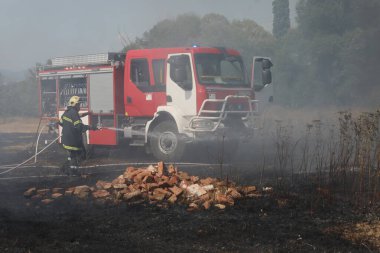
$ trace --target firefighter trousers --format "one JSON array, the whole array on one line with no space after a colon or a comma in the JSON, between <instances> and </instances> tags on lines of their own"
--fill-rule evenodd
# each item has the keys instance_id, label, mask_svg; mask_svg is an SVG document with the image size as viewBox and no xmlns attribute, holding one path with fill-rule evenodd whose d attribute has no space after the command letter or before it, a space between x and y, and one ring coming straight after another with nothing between
<instances>
[{"instance_id":1,"label":"firefighter trousers","mask_svg":"<svg viewBox=\"0 0 380 253\"><path fill-rule=\"evenodd\" d=\"M80 162L82 159L82 150L67 150L67 162L63 165L62 172L68 175L79 175L79 168Z\"/></svg>"}]
</instances>

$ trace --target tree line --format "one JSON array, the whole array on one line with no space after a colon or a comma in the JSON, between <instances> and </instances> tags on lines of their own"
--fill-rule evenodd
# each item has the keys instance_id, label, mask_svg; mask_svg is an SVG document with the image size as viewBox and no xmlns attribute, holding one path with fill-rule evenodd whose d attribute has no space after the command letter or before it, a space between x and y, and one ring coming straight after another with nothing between
<instances>
[{"instance_id":1,"label":"tree line","mask_svg":"<svg viewBox=\"0 0 380 253\"><path fill-rule=\"evenodd\" d=\"M277 66L276 73L276 81L278 85L280 103L299 107L299 106L327 104L351 106L379 107L380 83L376 73L380 70L380 42L380 28L379 24L380 18L380 0L299 0L297 7L297 27L289 30L285 35L277 39L274 55Z\"/></svg>"},{"instance_id":2,"label":"tree line","mask_svg":"<svg viewBox=\"0 0 380 253\"><path fill-rule=\"evenodd\" d=\"M166 19L159 22L141 36L128 43L121 51L126 51L130 49L160 47L190 46L194 44L202 46L232 47L240 51L246 63L250 64L254 55L267 56L271 57L274 63L273 76L276 103L293 108L324 105L365 106L375 107L379 106L380 84L377 74L380 70L380 25L380 0L299 0L296 7L296 17L297 23L291 27L289 16L289 0L273 0L273 32L269 32L255 22L255 18L231 21L222 15L213 13L200 16L193 14L182 14L173 19ZM23 115L37 115L38 97L36 81L32 72L24 81L13 84L4 85L0 77L0 115L12 114Z\"/></svg>"},{"instance_id":3,"label":"tree line","mask_svg":"<svg viewBox=\"0 0 380 253\"><path fill-rule=\"evenodd\" d=\"M5 78L0 74L0 117L19 116L38 116L38 99L39 101L38 87L36 79L36 74L33 69L29 69L28 73L25 76L24 80L15 82L9 81L5 81Z\"/></svg>"}]
</instances>

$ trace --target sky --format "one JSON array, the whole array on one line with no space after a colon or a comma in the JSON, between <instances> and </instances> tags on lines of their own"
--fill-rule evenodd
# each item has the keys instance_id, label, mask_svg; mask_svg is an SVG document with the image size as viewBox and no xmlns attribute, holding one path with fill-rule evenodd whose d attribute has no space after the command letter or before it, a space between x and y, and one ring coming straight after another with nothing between
<instances>
[{"instance_id":1,"label":"sky","mask_svg":"<svg viewBox=\"0 0 380 253\"><path fill-rule=\"evenodd\" d=\"M272 0L266 0L121 0L66 0L62 1L54 0L0 0L0 70L19 71L34 67L36 63L44 63L49 59L54 57L120 51L123 47L119 34L126 36L132 41L150 29L158 22L165 19L172 19L181 14L190 13L202 16L208 13L215 13L222 14L230 20L252 19L267 30L272 32ZM294 26L295 6L297 0L290 0L292 26Z\"/></svg>"}]
</instances>

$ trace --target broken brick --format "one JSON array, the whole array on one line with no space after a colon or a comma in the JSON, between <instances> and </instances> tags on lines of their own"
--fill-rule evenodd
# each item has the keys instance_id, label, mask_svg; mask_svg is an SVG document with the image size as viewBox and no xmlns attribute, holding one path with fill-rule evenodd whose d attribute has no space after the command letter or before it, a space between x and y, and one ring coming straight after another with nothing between
<instances>
[{"instance_id":1,"label":"broken brick","mask_svg":"<svg viewBox=\"0 0 380 253\"><path fill-rule=\"evenodd\" d=\"M162 193L155 193L154 195L154 193L148 197L150 198L148 199L160 201L164 200L164 199L166 195Z\"/></svg>"},{"instance_id":2,"label":"broken brick","mask_svg":"<svg viewBox=\"0 0 380 253\"><path fill-rule=\"evenodd\" d=\"M156 188L155 190L154 188L153 195L158 194L163 194L167 197L171 196L172 194L172 193L168 191L161 188Z\"/></svg>"},{"instance_id":3,"label":"broken brick","mask_svg":"<svg viewBox=\"0 0 380 253\"><path fill-rule=\"evenodd\" d=\"M158 184L160 188L166 188L170 187L170 183L169 185L168 181L164 181L166 180L159 182Z\"/></svg>"},{"instance_id":4,"label":"broken brick","mask_svg":"<svg viewBox=\"0 0 380 253\"><path fill-rule=\"evenodd\" d=\"M200 183L203 185L210 185L214 183L215 181L216 180L209 177L208 177L204 179L200 179Z\"/></svg>"},{"instance_id":5,"label":"broken brick","mask_svg":"<svg viewBox=\"0 0 380 253\"><path fill-rule=\"evenodd\" d=\"M256 191L257 190L256 186L243 186L245 187L241 187L241 188L242 193L246 194L244 195L249 194Z\"/></svg>"},{"instance_id":6,"label":"broken brick","mask_svg":"<svg viewBox=\"0 0 380 253\"><path fill-rule=\"evenodd\" d=\"M63 194L56 192L58 193L54 193L50 196L54 199L57 199L62 197L63 195Z\"/></svg>"},{"instance_id":7,"label":"broken brick","mask_svg":"<svg viewBox=\"0 0 380 253\"><path fill-rule=\"evenodd\" d=\"M95 198L104 198L110 196L110 193L106 190L98 190L94 192L93 191L92 196Z\"/></svg>"},{"instance_id":8,"label":"broken brick","mask_svg":"<svg viewBox=\"0 0 380 253\"><path fill-rule=\"evenodd\" d=\"M37 194L35 195L34 195L30 198L33 200L41 199L43 196L44 195Z\"/></svg>"},{"instance_id":9,"label":"broken brick","mask_svg":"<svg viewBox=\"0 0 380 253\"><path fill-rule=\"evenodd\" d=\"M251 193L246 195L245 196L245 197L252 198L259 198L263 196L261 193Z\"/></svg>"},{"instance_id":10,"label":"broken brick","mask_svg":"<svg viewBox=\"0 0 380 253\"><path fill-rule=\"evenodd\" d=\"M236 187L234 183L227 180L219 181L217 179L209 177L201 179L197 176L190 176L185 172L178 172L176 168L172 165L167 166L161 162L156 166L151 165L147 168L140 168L128 167L123 174L118 177L111 182L99 180L93 188L85 185L70 188L65 191L61 188L56 188L52 189L51 201L62 196L63 191L66 196L74 195L80 198L85 198L91 194L97 203L110 203L119 204L123 201L132 201L129 203L134 203L137 201L145 201L149 200L149 203L153 203L164 208L168 207L168 203L173 204L177 203L187 205L189 211L198 210L201 208L206 210L210 209L213 205L217 208L222 209L235 204L235 200L245 197L258 197L262 195L257 190L255 186ZM48 203L47 193L51 193L49 189L40 189L30 188L23 195L29 196L33 199L43 200ZM285 206L287 201L278 201L278 206Z\"/></svg>"},{"instance_id":11,"label":"broken brick","mask_svg":"<svg viewBox=\"0 0 380 253\"><path fill-rule=\"evenodd\" d=\"M169 181L170 179L171 178L165 175L162 175L160 179L162 180L160 181Z\"/></svg>"},{"instance_id":12,"label":"broken brick","mask_svg":"<svg viewBox=\"0 0 380 253\"><path fill-rule=\"evenodd\" d=\"M199 209L198 205L195 203L190 203L188 208L187 211L194 211Z\"/></svg>"},{"instance_id":13,"label":"broken brick","mask_svg":"<svg viewBox=\"0 0 380 253\"><path fill-rule=\"evenodd\" d=\"M215 182L216 186L220 187L227 186L227 182L225 181L217 181L219 182Z\"/></svg>"},{"instance_id":14,"label":"broken brick","mask_svg":"<svg viewBox=\"0 0 380 253\"><path fill-rule=\"evenodd\" d=\"M137 170L135 167L127 167L127 168L124 173L131 173Z\"/></svg>"},{"instance_id":15,"label":"broken brick","mask_svg":"<svg viewBox=\"0 0 380 253\"><path fill-rule=\"evenodd\" d=\"M152 174L156 174L157 172L157 167L156 169L153 165L149 165L146 169L146 170L151 172Z\"/></svg>"},{"instance_id":16,"label":"broken brick","mask_svg":"<svg viewBox=\"0 0 380 253\"><path fill-rule=\"evenodd\" d=\"M37 194L41 195L45 195L49 193L50 191L50 189L39 189L38 191L37 189Z\"/></svg>"},{"instance_id":17,"label":"broken brick","mask_svg":"<svg viewBox=\"0 0 380 253\"><path fill-rule=\"evenodd\" d=\"M184 190L176 186L174 186L168 189L174 194L174 195L179 196L183 191Z\"/></svg>"},{"instance_id":18,"label":"broken brick","mask_svg":"<svg viewBox=\"0 0 380 253\"><path fill-rule=\"evenodd\" d=\"M211 198L210 194L205 194L199 197L200 202L201 201L204 202L210 200Z\"/></svg>"},{"instance_id":19,"label":"broken brick","mask_svg":"<svg viewBox=\"0 0 380 253\"><path fill-rule=\"evenodd\" d=\"M145 170L143 171L142 171L133 178L134 182L137 183L141 183L143 179L145 176L149 176L153 174L149 171Z\"/></svg>"},{"instance_id":20,"label":"broken brick","mask_svg":"<svg viewBox=\"0 0 380 253\"><path fill-rule=\"evenodd\" d=\"M174 194L173 193L170 197L169 199L168 197L168 202L172 204L174 204L177 200L177 196Z\"/></svg>"},{"instance_id":21,"label":"broken brick","mask_svg":"<svg viewBox=\"0 0 380 253\"><path fill-rule=\"evenodd\" d=\"M178 176L181 180L190 180L190 176L185 172L180 172L179 171Z\"/></svg>"},{"instance_id":22,"label":"broken brick","mask_svg":"<svg viewBox=\"0 0 380 253\"><path fill-rule=\"evenodd\" d=\"M24 192L24 197L29 198L33 196L37 192L35 187L31 188Z\"/></svg>"},{"instance_id":23,"label":"broken brick","mask_svg":"<svg viewBox=\"0 0 380 253\"><path fill-rule=\"evenodd\" d=\"M171 186L178 184L179 180L177 176L174 175L170 177L168 181L168 184Z\"/></svg>"},{"instance_id":24,"label":"broken brick","mask_svg":"<svg viewBox=\"0 0 380 253\"><path fill-rule=\"evenodd\" d=\"M45 204L46 205L47 205L53 202L55 200L51 199L44 199L40 201L42 202L41 203Z\"/></svg>"},{"instance_id":25,"label":"broken brick","mask_svg":"<svg viewBox=\"0 0 380 253\"><path fill-rule=\"evenodd\" d=\"M199 177L197 176L191 176L190 178L191 182L195 183L199 181Z\"/></svg>"},{"instance_id":26,"label":"broken brick","mask_svg":"<svg viewBox=\"0 0 380 253\"><path fill-rule=\"evenodd\" d=\"M214 187L211 183L210 185L205 185L201 187L206 191L210 191L214 189Z\"/></svg>"},{"instance_id":27,"label":"broken brick","mask_svg":"<svg viewBox=\"0 0 380 253\"><path fill-rule=\"evenodd\" d=\"M190 196L200 197L201 196L207 193L202 187L197 184L193 184L189 186L186 189L186 190Z\"/></svg>"},{"instance_id":28,"label":"broken brick","mask_svg":"<svg viewBox=\"0 0 380 253\"><path fill-rule=\"evenodd\" d=\"M223 194L216 194L215 197L215 201L220 204L234 205L234 200L230 197Z\"/></svg>"},{"instance_id":29,"label":"broken brick","mask_svg":"<svg viewBox=\"0 0 380 253\"><path fill-rule=\"evenodd\" d=\"M79 186L75 187L75 189L73 193L74 195L79 197L80 198L85 198L89 195L90 189L91 188L86 185L81 185L83 186Z\"/></svg>"},{"instance_id":30,"label":"broken brick","mask_svg":"<svg viewBox=\"0 0 380 253\"><path fill-rule=\"evenodd\" d=\"M154 177L152 175L148 175L144 177L143 182L146 183L154 183L155 181Z\"/></svg>"},{"instance_id":31,"label":"broken brick","mask_svg":"<svg viewBox=\"0 0 380 253\"><path fill-rule=\"evenodd\" d=\"M202 206L207 210L211 207L212 201L210 200L205 202L204 202Z\"/></svg>"},{"instance_id":32,"label":"broken brick","mask_svg":"<svg viewBox=\"0 0 380 253\"><path fill-rule=\"evenodd\" d=\"M111 186L115 189L119 189L117 190L127 188L127 185L123 183L121 184L113 184L113 186Z\"/></svg>"},{"instance_id":33,"label":"broken brick","mask_svg":"<svg viewBox=\"0 0 380 253\"><path fill-rule=\"evenodd\" d=\"M131 171L133 170L128 170L128 168L126 172L124 172L123 177L126 179L132 180L135 176L143 171L143 169L138 169Z\"/></svg>"},{"instance_id":34,"label":"broken brick","mask_svg":"<svg viewBox=\"0 0 380 253\"><path fill-rule=\"evenodd\" d=\"M180 187L183 189L186 189L188 187L188 183L184 180L183 179L180 183Z\"/></svg>"},{"instance_id":35,"label":"broken brick","mask_svg":"<svg viewBox=\"0 0 380 253\"><path fill-rule=\"evenodd\" d=\"M141 196L141 194L142 194L140 190L137 190L124 194L123 198L124 200L128 200Z\"/></svg>"},{"instance_id":36,"label":"broken brick","mask_svg":"<svg viewBox=\"0 0 380 253\"><path fill-rule=\"evenodd\" d=\"M97 180L96 187L96 188L101 190L102 189L107 190L111 188L112 187L112 183L100 180L98 182Z\"/></svg>"},{"instance_id":37,"label":"broken brick","mask_svg":"<svg viewBox=\"0 0 380 253\"><path fill-rule=\"evenodd\" d=\"M146 183L147 190L153 190L159 187L160 186L156 183L148 183L147 185Z\"/></svg>"},{"instance_id":38,"label":"broken brick","mask_svg":"<svg viewBox=\"0 0 380 253\"><path fill-rule=\"evenodd\" d=\"M162 162L158 162L157 172L157 176L160 177L164 175L164 168L165 170L164 165L164 163L161 161Z\"/></svg>"},{"instance_id":39,"label":"broken brick","mask_svg":"<svg viewBox=\"0 0 380 253\"><path fill-rule=\"evenodd\" d=\"M225 205L221 204L215 204L215 208L216 207L221 210L225 209L227 207Z\"/></svg>"},{"instance_id":40,"label":"broken brick","mask_svg":"<svg viewBox=\"0 0 380 253\"><path fill-rule=\"evenodd\" d=\"M116 191L115 193L114 191L114 195L115 199L122 199L124 195L124 193L120 191Z\"/></svg>"},{"instance_id":41,"label":"broken brick","mask_svg":"<svg viewBox=\"0 0 380 253\"><path fill-rule=\"evenodd\" d=\"M175 169L174 165L170 164L171 165L167 166L167 170L169 174L175 174L176 173L176 169Z\"/></svg>"},{"instance_id":42,"label":"broken brick","mask_svg":"<svg viewBox=\"0 0 380 253\"><path fill-rule=\"evenodd\" d=\"M236 189L232 188L231 188L227 190L226 195L228 195L230 196L234 199L238 199L242 198L242 196Z\"/></svg>"},{"instance_id":43,"label":"broken brick","mask_svg":"<svg viewBox=\"0 0 380 253\"><path fill-rule=\"evenodd\" d=\"M73 195L73 191L71 190L66 190L64 194L65 196L69 196Z\"/></svg>"},{"instance_id":44,"label":"broken brick","mask_svg":"<svg viewBox=\"0 0 380 253\"><path fill-rule=\"evenodd\" d=\"M112 181L112 185L124 184L126 183L126 179L122 176L119 176L119 177L115 179Z\"/></svg>"},{"instance_id":45,"label":"broken brick","mask_svg":"<svg viewBox=\"0 0 380 253\"><path fill-rule=\"evenodd\" d=\"M53 188L52 191L52 193L62 193L63 189L64 188Z\"/></svg>"}]
</instances>

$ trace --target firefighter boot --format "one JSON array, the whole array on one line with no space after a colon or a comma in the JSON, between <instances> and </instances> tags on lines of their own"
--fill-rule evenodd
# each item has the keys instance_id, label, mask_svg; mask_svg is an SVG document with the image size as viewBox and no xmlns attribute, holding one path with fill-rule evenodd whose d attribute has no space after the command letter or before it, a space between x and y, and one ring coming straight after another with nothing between
<instances>
[{"instance_id":1,"label":"firefighter boot","mask_svg":"<svg viewBox=\"0 0 380 253\"><path fill-rule=\"evenodd\" d=\"M78 176L80 175L79 168L78 154L73 152L71 152L69 159L69 175L74 176Z\"/></svg>"},{"instance_id":2,"label":"firefighter boot","mask_svg":"<svg viewBox=\"0 0 380 253\"><path fill-rule=\"evenodd\" d=\"M70 175L70 171L71 159L69 156L66 161L61 165L60 170L62 174L66 175Z\"/></svg>"}]
</instances>

